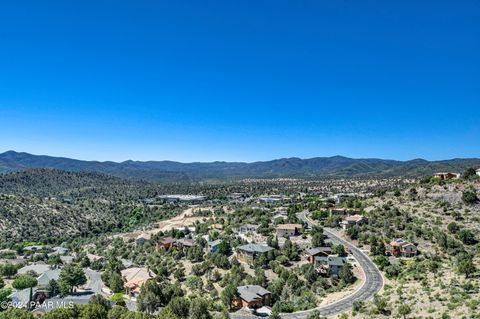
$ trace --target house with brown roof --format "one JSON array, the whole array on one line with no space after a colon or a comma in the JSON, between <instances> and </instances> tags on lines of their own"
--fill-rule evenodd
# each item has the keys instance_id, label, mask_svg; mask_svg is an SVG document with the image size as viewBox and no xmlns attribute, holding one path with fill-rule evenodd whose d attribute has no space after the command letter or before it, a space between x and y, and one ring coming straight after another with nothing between
<instances>
[{"instance_id":1,"label":"house with brown roof","mask_svg":"<svg viewBox=\"0 0 480 319\"><path fill-rule=\"evenodd\" d=\"M275 249L267 245L259 244L248 244L237 247L236 252L237 250L237 257L240 262L246 263L252 265L260 256L265 255L269 252L274 250Z\"/></svg>"},{"instance_id":2,"label":"house with brown roof","mask_svg":"<svg viewBox=\"0 0 480 319\"><path fill-rule=\"evenodd\" d=\"M399 239L395 239L389 243L388 248L389 251L392 256L401 257L413 257L417 255L418 254L418 250L417 246L410 242L406 241L401 238L397 238Z\"/></svg>"},{"instance_id":3,"label":"house with brown roof","mask_svg":"<svg viewBox=\"0 0 480 319\"><path fill-rule=\"evenodd\" d=\"M334 208L330 208L329 211L330 215L339 215L344 214L348 211L347 210L346 208L336 207L332 207Z\"/></svg>"},{"instance_id":4,"label":"house with brown roof","mask_svg":"<svg viewBox=\"0 0 480 319\"><path fill-rule=\"evenodd\" d=\"M453 179L457 179L460 178L461 174L452 172L440 172L435 174L432 176L441 180Z\"/></svg>"},{"instance_id":5,"label":"house with brown roof","mask_svg":"<svg viewBox=\"0 0 480 319\"><path fill-rule=\"evenodd\" d=\"M124 282L124 286L126 290L126 294L132 297L136 297L140 292L141 288L146 281L152 278L155 278L155 274L148 268L132 267L134 268L129 268L121 271L121 275Z\"/></svg>"},{"instance_id":6,"label":"house with brown roof","mask_svg":"<svg viewBox=\"0 0 480 319\"><path fill-rule=\"evenodd\" d=\"M246 286L241 286L237 287L237 292L233 298L232 303L234 307L246 307L251 309L255 309L264 306L269 306L271 301L271 292L258 285L248 285Z\"/></svg>"},{"instance_id":7,"label":"house with brown roof","mask_svg":"<svg viewBox=\"0 0 480 319\"><path fill-rule=\"evenodd\" d=\"M362 215L357 214L355 215L349 216L344 219L340 224L341 224L343 229L345 230L353 226L358 225L367 224L368 222L368 218Z\"/></svg>"},{"instance_id":8,"label":"house with brown roof","mask_svg":"<svg viewBox=\"0 0 480 319\"><path fill-rule=\"evenodd\" d=\"M176 239L172 237L162 237L164 238L160 238L156 243L157 250L158 249L163 249L167 250L169 249L176 243Z\"/></svg>"},{"instance_id":9,"label":"house with brown roof","mask_svg":"<svg viewBox=\"0 0 480 319\"><path fill-rule=\"evenodd\" d=\"M277 236L281 237L294 236L299 235L301 230L303 229L303 225L299 224L278 224L276 228L276 230Z\"/></svg>"},{"instance_id":10,"label":"house with brown roof","mask_svg":"<svg viewBox=\"0 0 480 319\"><path fill-rule=\"evenodd\" d=\"M174 244L175 247L180 248L190 248L194 246L195 246L196 242L194 239L182 238L183 239L176 240L176 242Z\"/></svg>"},{"instance_id":11,"label":"house with brown roof","mask_svg":"<svg viewBox=\"0 0 480 319\"><path fill-rule=\"evenodd\" d=\"M329 256L332 252L332 251L331 247L314 247L316 248L311 248L306 250L308 261L309 259L310 264L314 265L315 263L315 257L320 256L325 256L323 257Z\"/></svg>"}]
</instances>

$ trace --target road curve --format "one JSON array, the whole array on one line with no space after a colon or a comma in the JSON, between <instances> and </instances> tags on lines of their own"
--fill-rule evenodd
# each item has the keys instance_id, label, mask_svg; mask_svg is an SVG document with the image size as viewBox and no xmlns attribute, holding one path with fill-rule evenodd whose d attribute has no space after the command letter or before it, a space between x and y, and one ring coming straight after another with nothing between
<instances>
[{"instance_id":1,"label":"road curve","mask_svg":"<svg viewBox=\"0 0 480 319\"><path fill-rule=\"evenodd\" d=\"M371 259L359 249L349 242L339 237L330 230L324 228L324 232L333 242L345 245L356 259L361 267L362 267L365 274L365 283L356 291L354 293L331 304L308 310L292 313L287 313L281 314L281 318L286 319L306 319L314 310L318 310L322 316L330 316L342 313L351 309L355 301L364 301L369 299L383 287L383 278L380 272ZM307 212L304 211L296 215L311 227L314 225L307 216Z\"/></svg>"}]
</instances>

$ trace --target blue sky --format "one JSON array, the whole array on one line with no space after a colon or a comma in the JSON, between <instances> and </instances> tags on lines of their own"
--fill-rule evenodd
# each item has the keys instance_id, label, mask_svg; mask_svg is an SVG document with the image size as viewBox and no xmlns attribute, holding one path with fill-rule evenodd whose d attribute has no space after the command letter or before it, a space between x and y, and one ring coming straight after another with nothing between
<instances>
[{"instance_id":1,"label":"blue sky","mask_svg":"<svg viewBox=\"0 0 480 319\"><path fill-rule=\"evenodd\" d=\"M0 152L12 149L34 153L97 160L120 160L251 161L295 156L302 158L337 155L399 159L426 158L480 157L480 1L282 1L4 1L0 10Z\"/></svg>"}]
</instances>

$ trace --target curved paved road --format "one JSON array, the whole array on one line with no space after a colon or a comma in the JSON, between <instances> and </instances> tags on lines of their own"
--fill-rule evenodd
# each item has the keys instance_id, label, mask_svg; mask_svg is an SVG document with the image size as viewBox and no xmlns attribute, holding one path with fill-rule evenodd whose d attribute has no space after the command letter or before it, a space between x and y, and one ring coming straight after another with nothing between
<instances>
[{"instance_id":1,"label":"curved paved road","mask_svg":"<svg viewBox=\"0 0 480 319\"><path fill-rule=\"evenodd\" d=\"M364 301L369 299L383 287L383 279L381 273L368 256L362 252L354 245L339 237L334 233L328 229L324 229L324 232L333 242L340 243L348 247L353 256L355 257L363 269L365 274L365 281L361 288L356 291L352 294L334 303L309 310L286 314L281 314L281 317L285 319L305 319L315 310L320 311L320 314L324 316L329 316L341 313L349 310L353 306L353 302L358 301ZM307 223L311 228L314 224L307 218L307 212L301 212L297 216Z\"/></svg>"}]
</instances>

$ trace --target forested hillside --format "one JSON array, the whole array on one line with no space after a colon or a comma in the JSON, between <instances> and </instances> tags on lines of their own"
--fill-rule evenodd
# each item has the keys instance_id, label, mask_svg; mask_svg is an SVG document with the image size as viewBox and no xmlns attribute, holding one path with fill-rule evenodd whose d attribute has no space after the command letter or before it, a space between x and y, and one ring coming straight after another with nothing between
<instances>
[{"instance_id":1,"label":"forested hillside","mask_svg":"<svg viewBox=\"0 0 480 319\"><path fill-rule=\"evenodd\" d=\"M236 180L244 178L271 178L288 177L307 178L330 177L363 177L380 176L384 177L405 176L412 177L427 176L439 171L456 171L461 172L469 167L480 166L480 159L456 159L440 161L428 161L421 159L406 161L401 161L378 159L354 159L341 156L325 157L319 157L307 159L293 158L285 158L268 161L248 163L236 162L184 163L169 161L152 161L142 162L136 161L112 162L84 161L66 158L43 156L8 151L0 155L0 173L20 171L32 168L43 168L56 169L74 172L94 172L107 174L123 178L159 182L180 182L224 180Z\"/></svg>"}]
</instances>

